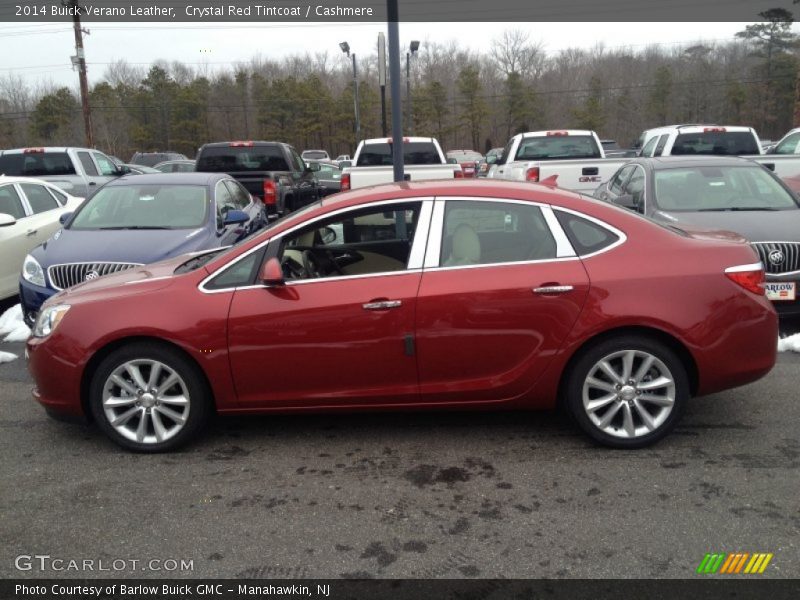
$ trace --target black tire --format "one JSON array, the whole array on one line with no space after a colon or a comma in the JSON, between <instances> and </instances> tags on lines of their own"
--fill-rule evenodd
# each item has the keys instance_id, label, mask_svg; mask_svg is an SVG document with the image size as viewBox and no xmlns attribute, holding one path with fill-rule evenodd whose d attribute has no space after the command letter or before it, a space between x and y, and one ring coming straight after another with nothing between
<instances>
[{"instance_id":1,"label":"black tire","mask_svg":"<svg viewBox=\"0 0 800 600\"><path fill-rule=\"evenodd\" d=\"M564 391L564 400L567 408L577 425L596 442L612 448L633 449L645 447L655 443L668 434L680 419L690 395L690 389L686 368L673 351L662 343L649 337L636 335L625 335L605 340L582 351L572 365L567 374ZM630 437L621 437L625 429L623 422L626 410L633 414L633 419L637 430L646 427L638 407L632 405L640 398L615 400L600 410L611 412L615 406L621 415L614 417L607 427L620 433L613 435L601 429L602 417L608 413L597 411L592 413L601 423L596 425L584 407L584 384L591 385L586 379L597 372L596 367L602 359L633 350L640 362L633 364L642 366L643 356L637 353L645 353L654 357L668 370L674 385L673 402L670 411L663 416L661 422L651 431ZM657 411L662 409L659 405L645 402L644 406ZM612 359L612 364L622 365L622 357ZM642 379L645 384L651 375L645 375ZM592 390L600 395L605 392ZM609 376L606 385L612 381ZM632 386L638 392L638 385ZM638 371L635 365L632 371Z\"/></svg>"},{"instance_id":2,"label":"black tire","mask_svg":"<svg viewBox=\"0 0 800 600\"><path fill-rule=\"evenodd\" d=\"M212 411L212 397L203 374L199 367L179 350L156 342L133 342L112 352L102 360L92 378L89 390L89 406L95 421L106 436L117 444L131 451L143 453L155 453L171 451L180 447L196 437L207 421ZM127 438L116 429L110 422L103 404L104 387L111 374L127 362L136 360L149 361L157 361L173 371L182 381L176 385L183 384L188 395L186 406L188 414L181 427L173 436L160 442L141 442ZM134 414L131 421L142 419L144 415ZM154 436L153 416L150 420L150 426ZM178 422L171 422L168 417L166 422L175 426ZM174 408L165 401L166 408ZM159 417L159 422L163 422L163 417ZM120 395L124 394L120 388ZM179 407L178 411L185 410Z\"/></svg>"}]
</instances>

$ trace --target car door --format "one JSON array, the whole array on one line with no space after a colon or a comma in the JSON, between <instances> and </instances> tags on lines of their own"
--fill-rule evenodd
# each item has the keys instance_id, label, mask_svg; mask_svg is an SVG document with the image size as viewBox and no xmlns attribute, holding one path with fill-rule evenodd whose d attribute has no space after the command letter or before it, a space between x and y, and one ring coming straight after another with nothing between
<instances>
[{"instance_id":1,"label":"car door","mask_svg":"<svg viewBox=\"0 0 800 600\"><path fill-rule=\"evenodd\" d=\"M60 215L65 212L61 204L45 185L31 183L20 183L18 186L28 204L30 215L27 220L26 232L32 248L48 240L61 226L59 219Z\"/></svg>"},{"instance_id":2,"label":"car door","mask_svg":"<svg viewBox=\"0 0 800 600\"><path fill-rule=\"evenodd\" d=\"M401 405L418 401L417 367L413 335L416 298L432 200L386 201L366 207L346 209L295 229L271 241L266 254L280 259L286 276L285 285L241 287L234 292L229 315L229 355L238 397L242 407L337 407L367 405ZM404 257L390 256L372 244L368 252L375 254L369 268L350 275L328 261L334 260L327 246L356 246L371 236L381 238L385 249L391 242L406 249ZM304 276L300 267L308 250L319 264L320 277ZM337 256L341 260L350 260L355 249ZM354 231L357 238L346 237Z\"/></svg>"},{"instance_id":3,"label":"car door","mask_svg":"<svg viewBox=\"0 0 800 600\"><path fill-rule=\"evenodd\" d=\"M308 169L306 163L293 148L289 147L288 150L290 157L290 165L292 168L292 176L294 181L296 197L300 201L295 203L295 208L299 208L318 200L318 186L316 178L313 172Z\"/></svg>"},{"instance_id":4,"label":"car door","mask_svg":"<svg viewBox=\"0 0 800 600\"><path fill-rule=\"evenodd\" d=\"M532 389L577 320L589 288L588 276L548 206L510 200L448 198L436 200L417 303L416 334L421 402L431 404L441 403L512 400L524 395Z\"/></svg>"},{"instance_id":5,"label":"car door","mask_svg":"<svg viewBox=\"0 0 800 600\"><path fill-rule=\"evenodd\" d=\"M9 215L15 219L16 223L0 226L0 257L0 299L15 295L18 290L18 282L24 259L27 253L38 244L31 241L31 236L28 232L30 228L28 215L20 193L14 184L0 185L0 214Z\"/></svg>"},{"instance_id":6,"label":"car door","mask_svg":"<svg viewBox=\"0 0 800 600\"><path fill-rule=\"evenodd\" d=\"M91 153L87 151L77 151L76 153L83 169L87 183L86 197L92 195L98 187L103 185L109 178L102 176L97 165L92 158Z\"/></svg>"}]
</instances>

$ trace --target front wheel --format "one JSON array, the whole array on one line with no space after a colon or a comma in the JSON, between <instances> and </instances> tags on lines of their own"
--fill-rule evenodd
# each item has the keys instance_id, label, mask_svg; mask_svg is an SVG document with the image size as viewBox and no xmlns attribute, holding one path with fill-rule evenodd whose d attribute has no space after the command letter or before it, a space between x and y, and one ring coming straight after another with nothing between
<instances>
[{"instance_id":1,"label":"front wheel","mask_svg":"<svg viewBox=\"0 0 800 600\"><path fill-rule=\"evenodd\" d=\"M664 437L677 423L689 397L689 384L685 368L674 352L660 342L641 336L626 336L606 340L583 353L571 368L566 385L566 402L571 413L578 425L592 438L604 445L617 448L641 448L654 443Z\"/></svg>"},{"instance_id":2,"label":"front wheel","mask_svg":"<svg viewBox=\"0 0 800 600\"><path fill-rule=\"evenodd\" d=\"M102 361L91 380L89 406L97 424L110 439L121 446L137 452L152 453L172 450L184 444L196 435L207 419L210 409L210 395L199 368L176 349L152 343L134 343L115 350Z\"/></svg>"}]
</instances>

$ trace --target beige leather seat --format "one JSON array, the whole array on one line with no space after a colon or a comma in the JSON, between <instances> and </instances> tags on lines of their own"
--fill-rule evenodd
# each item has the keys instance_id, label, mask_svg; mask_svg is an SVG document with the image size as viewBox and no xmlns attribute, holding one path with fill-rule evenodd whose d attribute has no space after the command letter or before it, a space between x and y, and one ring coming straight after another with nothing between
<instances>
[{"instance_id":1,"label":"beige leather seat","mask_svg":"<svg viewBox=\"0 0 800 600\"><path fill-rule=\"evenodd\" d=\"M456 229L453 235L451 254L445 262L443 266L455 266L479 264L481 256L481 249L479 237L475 231L471 226L462 223Z\"/></svg>"}]
</instances>

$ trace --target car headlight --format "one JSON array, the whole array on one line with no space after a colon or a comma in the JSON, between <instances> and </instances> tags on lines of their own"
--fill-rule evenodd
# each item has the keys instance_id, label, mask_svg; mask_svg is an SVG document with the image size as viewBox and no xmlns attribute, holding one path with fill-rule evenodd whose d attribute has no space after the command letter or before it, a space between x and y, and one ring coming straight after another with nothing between
<instances>
[{"instance_id":1,"label":"car headlight","mask_svg":"<svg viewBox=\"0 0 800 600\"><path fill-rule=\"evenodd\" d=\"M30 255L27 255L23 263L22 274L23 279L31 283L42 287L46 287L44 272L41 266L35 258Z\"/></svg>"},{"instance_id":2,"label":"car headlight","mask_svg":"<svg viewBox=\"0 0 800 600\"><path fill-rule=\"evenodd\" d=\"M70 308L70 305L62 304L44 307L38 317L35 323L32 332L32 336L42 338L51 334L62 320L64 316Z\"/></svg>"}]
</instances>

